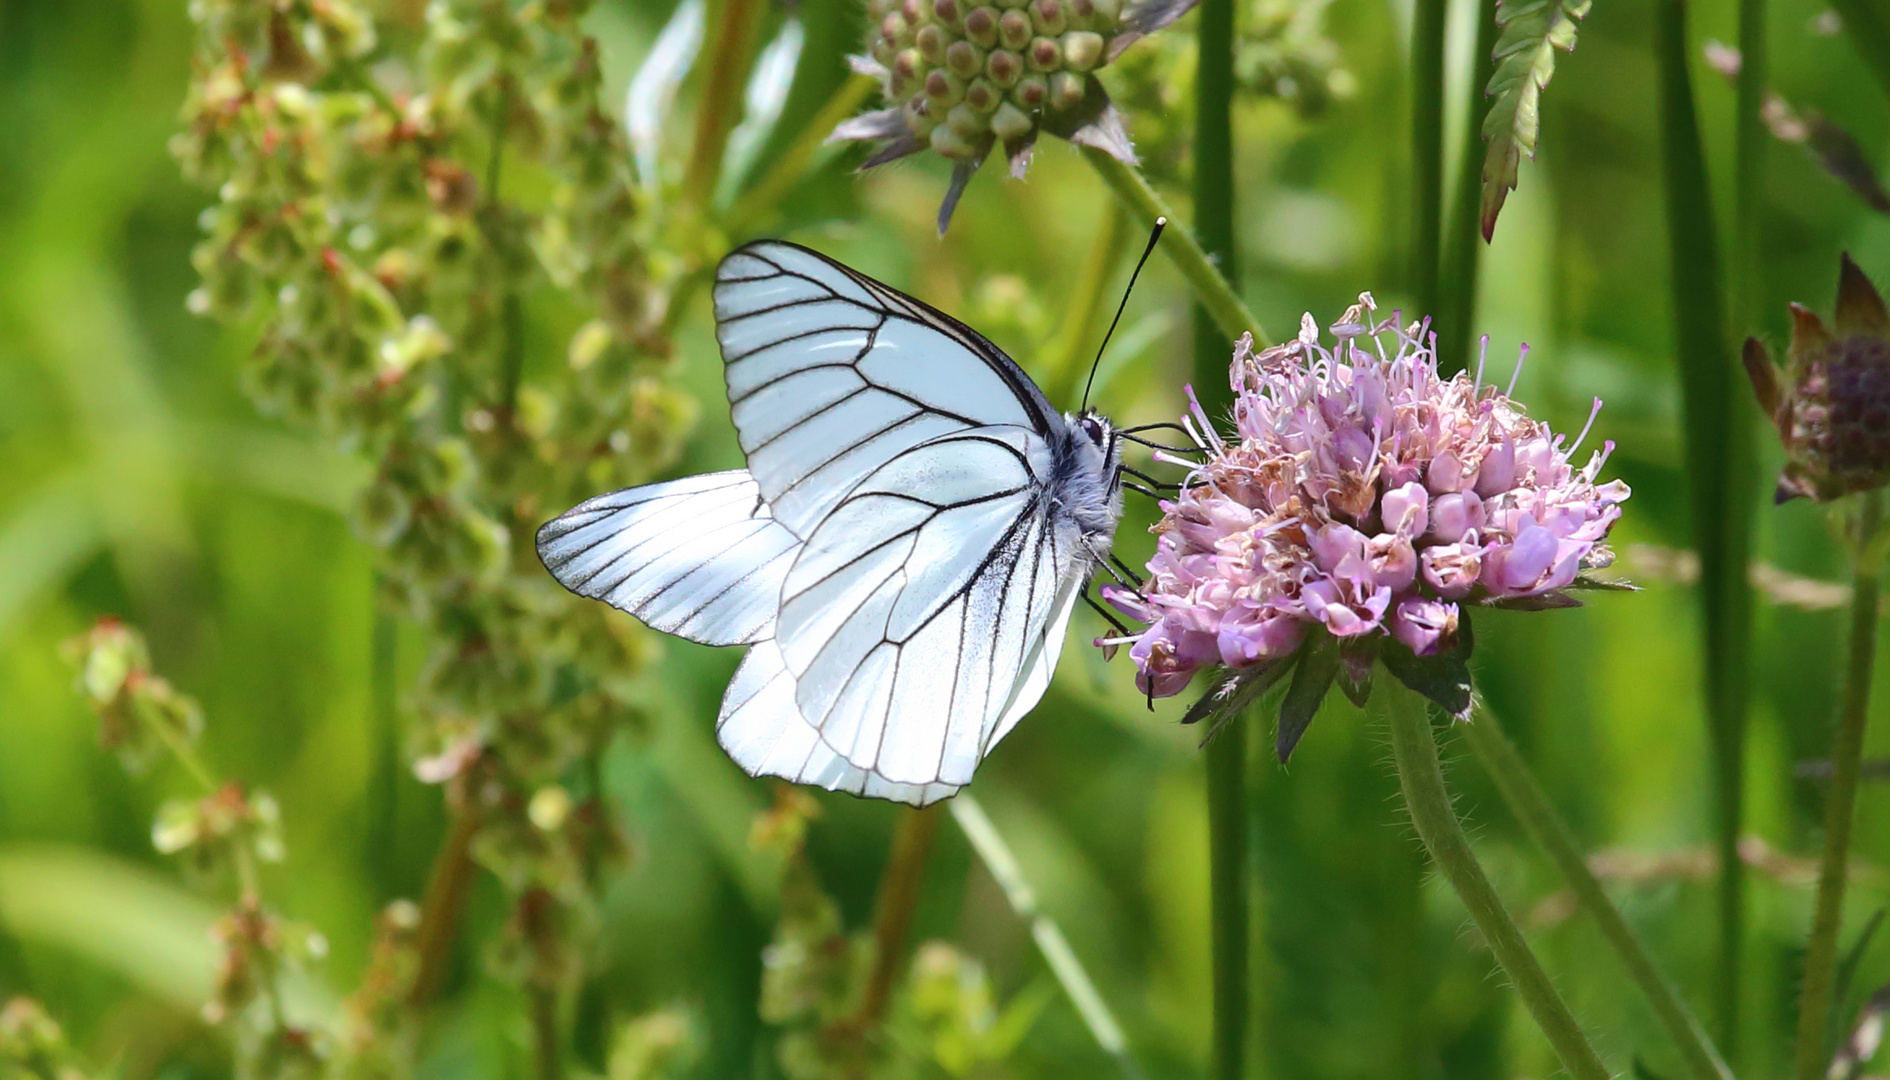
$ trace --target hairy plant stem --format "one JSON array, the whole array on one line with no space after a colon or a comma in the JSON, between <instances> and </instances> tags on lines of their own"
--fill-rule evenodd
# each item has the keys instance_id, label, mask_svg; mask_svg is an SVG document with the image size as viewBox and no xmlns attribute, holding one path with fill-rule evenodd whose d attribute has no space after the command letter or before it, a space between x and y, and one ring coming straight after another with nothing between
<instances>
[{"instance_id":1,"label":"hairy plant stem","mask_svg":"<svg viewBox=\"0 0 1890 1080\"><path fill-rule=\"evenodd\" d=\"M1440 370L1449 375L1467 369L1476 347L1474 330L1482 244L1480 229L1481 172L1486 149L1481 136L1482 118L1487 109L1486 88L1495 69L1493 53L1496 37L1494 0L1477 0L1477 39L1458 171L1443 243L1441 277L1435 309L1425 309L1434 315Z\"/></svg>"},{"instance_id":2,"label":"hairy plant stem","mask_svg":"<svg viewBox=\"0 0 1890 1080\"><path fill-rule=\"evenodd\" d=\"M1412 234L1410 240L1411 288L1417 313L1435 316L1439 308L1439 286L1442 233L1444 53L1447 0L1415 0L1410 66L1412 82L1411 151Z\"/></svg>"},{"instance_id":3,"label":"hairy plant stem","mask_svg":"<svg viewBox=\"0 0 1890 1080\"><path fill-rule=\"evenodd\" d=\"M1145 1080L1145 1074L1129 1052L1123 1031L1055 920L1038 908L1036 896L1017 859L974 796L963 791L948 801L952 815L984 866L998 884L1012 910L1026 924L1045 961L1099 1047L1113 1060L1126 1080Z\"/></svg>"},{"instance_id":4,"label":"hairy plant stem","mask_svg":"<svg viewBox=\"0 0 1890 1080\"><path fill-rule=\"evenodd\" d=\"M1607 1080L1610 1076L1496 894L1476 858L1454 810L1442 772L1426 700L1394 679L1379 679L1370 705L1387 720L1400 785L1413 825L1433 862L1466 906L1502 968L1569 1073L1578 1080Z\"/></svg>"},{"instance_id":5,"label":"hairy plant stem","mask_svg":"<svg viewBox=\"0 0 1890 1080\"><path fill-rule=\"evenodd\" d=\"M1839 721L1833 752L1833 774L1827 793L1823 847L1815 917L1807 949L1794 1056L1794 1075L1800 1080L1817 1080L1824 1076L1829 1054L1827 1040L1853 819L1875 654L1880 553L1875 547L1882 516L1882 493L1873 491L1861 496L1854 545L1853 586L1848 660Z\"/></svg>"},{"instance_id":6,"label":"hairy plant stem","mask_svg":"<svg viewBox=\"0 0 1890 1080\"><path fill-rule=\"evenodd\" d=\"M1856 51L1886 94L1890 96L1890 23L1880 7L1871 0L1832 0L1831 6L1839 15L1846 33Z\"/></svg>"},{"instance_id":7,"label":"hairy plant stem","mask_svg":"<svg viewBox=\"0 0 1890 1080\"><path fill-rule=\"evenodd\" d=\"M1086 146L1081 152L1139 224L1150 228L1158 217L1166 218L1169 223L1160 246L1196 293L1196 301L1210 314L1220 333L1232 340L1244 332L1252 332L1258 347L1272 343L1259 323L1202 243L1180 220L1139 171L1104 152Z\"/></svg>"},{"instance_id":8,"label":"hairy plant stem","mask_svg":"<svg viewBox=\"0 0 1890 1080\"><path fill-rule=\"evenodd\" d=\"M1743 966L1744 866L1737 849L1743 814L1750 592L1748 574L1754 464L1749 412L1735 354L1727 345L1723 281L1706 167L1690 79L1685 0L1657 0L1653 41L1661 103L1661 134L1678 366L1682 392L1685 459L1690 485L1692 525L1701 565L1701 598L1704 633L1703 688L1715 761L1715 825L1718 854L1719 960L1716 1018L1721 1045L1737 1060Z\"/></svg>"},{"instance_id":9,"label":"hairy plant stem","mask_svg":"<svg viewBox=\"0 0 1890 1080\"><path fill-rule=\"evenodd\" d=\"M718 183L728 137L734 128L740 93L750 67L757 30L764 7L761 0L722 0L714 37L703 42L702 54L710 59L698 102L694 139L685 174L684 197L699 210L708 206Z\"/></svg>"},{"instance_id":10,"label":"hairy plant stem","mask_svg":"<svg viewBox=\"0 0 1890 1080\"><path fill-rule=\"evenodd\" d=\"M901 961L914 910L922 892L925 866L932 848L938 822L936 806L903 811L894 836L889 861L882 879L874 928L873 962L862 1003L856 1016L857 1028L863 1033L877 1027L882 1020Z\"/></svg>"},{"instance_id":11,"label":"hairy plant stem","mask_svg":"<svg viewBox=\"0 0 1890 1080\"><path fill-rule=\"evenodd\" d=\"M417 1009L427 1004L443 985L473 875L471 847L479 827L478 815L468 795L449 798L450 826L435 859L422 901L420 920L415 934L416 972L408 994L408 1006Z\"/></svg>"},{"instance_id":12,"label":"hairy plant stem","mask_svg":"<svg viewBox=\"0 0 1890 1080\"><path fill-rule=\"evenodd\" d=\"M1581 906L1597 924L1605 940L1618 955L1674 1043L1694 1080L1732 1080L1732 1073L1704 1029L1647 952L1641 940L1610 900L1591 870L1577 838L1551 802L1530 767L1504 733L1495 715L1478 699L1471 722L1458 726L1463 738L1495 784L1511 813L1558 867Z\"/></svg>"}]
</instances>

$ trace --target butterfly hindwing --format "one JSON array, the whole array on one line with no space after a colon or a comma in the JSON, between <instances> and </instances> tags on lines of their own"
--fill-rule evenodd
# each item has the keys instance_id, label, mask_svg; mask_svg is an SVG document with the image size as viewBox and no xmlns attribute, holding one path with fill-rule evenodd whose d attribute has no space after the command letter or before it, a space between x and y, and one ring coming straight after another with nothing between
<instances>
[{"instance_id":1,"label":"butterfly hindwing","mask_svg":"<svg viewBox=\"0 0 1890 1080\"><path fill-rule=\"evenodd\" d=\"M593 498L543 526L536 537L539 556L553 576L573 592L606 602L633 615L655 629L709 645L746 644L772 636L781 588L801 541L772 518L756 484L745 471L734 470L626 489Z\"/></svg>"},{"instance_id":2,"label":"butterfly hindwing","mask_svg":"<svg viewBox=\"0 0 1890 1080\"><path fill-rule=\"evenodd\" d=\"M794 697L794 684L773 641L764 641L751 647L725 693L717 726L718 742L736 763L752 776L778 776L791 781L864 796L883 798L923 807L957 792L958 786L946 784L900 784L849 762L821 740L819 733L801 719Z\"/></svg>"},{"instance_id":3,"label":"butterfly hindwing","mask_svg":"<svg viewBox=\"0 0 1890 1080\"><path fill-rule=\"evenodd\" d=\"M841 756L894 782L964 784L995 740L1020 693L1029 690L1028 708L1044 690L1029 679L1072 579L1081 580L1073 559L1074 535L1059 526L1045 495L1049 450L1034 432L1018 427L982 428L929 442L897 456L855 487L815 529L785 581L778 637L802 718Z\"/></svg>"}]
</instances>

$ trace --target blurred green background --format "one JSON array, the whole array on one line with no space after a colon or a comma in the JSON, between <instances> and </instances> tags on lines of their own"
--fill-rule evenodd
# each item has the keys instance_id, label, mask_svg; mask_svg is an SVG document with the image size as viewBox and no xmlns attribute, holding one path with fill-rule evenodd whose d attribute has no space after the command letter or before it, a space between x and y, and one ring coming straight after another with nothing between
<instances>
[{"instance_id":1,"label":"blurred green background","mask_svg":"<svg viewBox=\"0 0 1890 1080\"><path fill-rule=\"evenodd\" d=\"M324 933L331 950L309 979L310 1009L348 992L366 963L376 910L421 889L445 824L438 792L402 773L392 799L376 784L390 745L373 709L374 559L348 522L367 464L258 414L238 386L255 327L220 327L185 312L205 195L184 181L166 150L191 69L193 34L182 0L9 1L0 7L0 932L0 996L39 999L89 1059L130 1077L222 1075L231 1058L197 1018L216 961L206 930L218 907L151 846L154 808L189 785L174 767L132 779L104 752L57 646L108 613L145 628L161 672L205 705L207 755L219 772L269 789L281 801L289 858L263 871L271 904ZM1700 1012L1713 1000L1710 763L1702 718L1696 598L1634 545L1685 548L1688 539L1648 6L1602 0L1545 95L1543 140L1485 253L1476 321L1501 379L1527 340L1518 396L1559 429L1578 429L1595 394L1607 400L1596 431L1620 444L1609 468L1636 492L1615 535L1645 593L1601 596L1582 609L1480 621L1479 683L1588 847L1605 852L1616 899ZM1335 694L1286 769L1254 755L1255 1076L1548 1076L1554 1061L1442 882L1430 880L1396 802L1383 735ZM1111 666L1083 644L1101 625L1083 612L1046 701L985 765L974 788L1126 1028L1132 1051L1153 1076L1200 1075L1209 1021L1206 816L1197 733L1179 727L1179 700L1144 710L1123 660ZM746 832L772 790L746 778L713 747L712 716L735 654L667 640L635 685L647 723L621 731L603 760L603 782L632 858L609 885L586 979L598 1026L674 1005L693 1023L701 1051L681 1076L779 1075L756 999L776 901ZM1289 334L1305 309L1327 323L1364 288L1389 309L1407 295L1407 2L1334 0L1325 16L1350 92L1312 117L1276 100L1246 97L1236 107L1242 292L1274 336ZM980 173L942 242L931 224L947 170L931 156L859 178L833 160L781 204L768 231L810 244L976 324L1052 387L1067 374L1041 365L1112 197L1068 146L1047 140L1026 183ZM1842 614L1761 599L1755 617L1749 819L1753 855L1742 1075L1782 1074L1811 895L1821 797L1793 768L1828 752L1842 652ZM1556 980L1617 1071L1637 1055L1671 1076L1672 1051L1604 946L1467 758L1451 769L1480 851ZM1890 224L1825 175L1797 146L1773 145L1765 189L1760 324L1782 342L1788 299L1829 311L1839 250L1890 278ZM447 996L424 1027L419 1060L425 1076L522 1076L530 1057L518 991L483 974L479 944L506 915L496 883L480 877ZM947 938L984 963L1000 1000L1053 987L1027 930L948 822L927 872L914 939ZM1843 37L1820 32L1818 0L1771 3L1773 86L1795 105L1825 111L1882 162L1890 109ZM1186 287L1158 255L1129 306L1099 403L1120 420L1173 418L1189 367ZM807 850L849 927L866 926L900 807L821 794ZM678 474L736 464L707 307L699 293L678 321L678 379L702 406ZM1756 476L1757 558L1779 571L1835 582L1844 568L1819 510L1802 502L1773 510ZM1095 1076L1112 1070L1065 999L1053 992L1014 1053L984 1075ZM673 6L663 0L602 0L585 25L600 41L607 101L616 102ZM1864 789L1846 941L1890 898L1890 799ZM800 64L831 87L864 19L847 1L802 0L813 32ZM1693 73L1715 175L1729 176L1731 87L1701 62ZM1145 148L1175 148L1157 176L1186 177L1187 101L1128 117ZM1474 6L1452 5L1448 113L1453 148L1466 117ZM1734 36L1732 3L1695 3L1693 42ZM528 317L528 365L564 355L556 319ZM1148 553L1151 508L1134 502L1118 548L1134 562ZM1890 946L1867 951L1853 985L1865 992L1890 981ZM396 691L411 683L421 647L401 625ZM1881 694L1866 754L1890 757ZM820 105L793 99L784 128Z\"/></svg>"}]
</instances>

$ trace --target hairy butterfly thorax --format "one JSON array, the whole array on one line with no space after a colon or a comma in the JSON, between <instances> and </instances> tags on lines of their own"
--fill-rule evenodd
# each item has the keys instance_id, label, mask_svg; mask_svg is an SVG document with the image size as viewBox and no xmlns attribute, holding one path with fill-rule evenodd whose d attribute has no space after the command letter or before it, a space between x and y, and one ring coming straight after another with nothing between
<instances>
[{"instance_id":1,"label":"hairy butterfly thorax","mask_svg":"<svg viewBox=\"0 0 1890 1080\"><path fill-rule=\"evenodd\" d=\"M1087 548L1100 560L1109 555L1122 510L1120 439L1111 421L1092 409L1078 414L1065 414L1062 435L1053 445L1053 470L1051 488L1059 509L1081 531Z\"/></svg>"}]
</instances>

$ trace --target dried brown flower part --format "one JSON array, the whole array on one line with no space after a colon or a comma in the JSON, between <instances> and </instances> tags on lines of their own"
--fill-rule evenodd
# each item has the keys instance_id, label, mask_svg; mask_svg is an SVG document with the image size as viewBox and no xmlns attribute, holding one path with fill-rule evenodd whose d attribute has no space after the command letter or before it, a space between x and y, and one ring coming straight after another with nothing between
<instances>
[{"instance_id":1,"label":"dried brown flower part","mask_svg":"<svg viewBox=\"0 0 1890 1080\"><path fill-rule=\"evenodd\" d=\"M1890 314L1878 291L1847 254L1841 260L1834 329L1803 305L1791 304L1794 322L1784 370L1776 366L1758 339L1747 339L1742 357L1759 404L1777 428L1788 459L1774 495L1778 503L1805 496L1821 503L1890 483Z\"/></svg>"}]
</instances>

